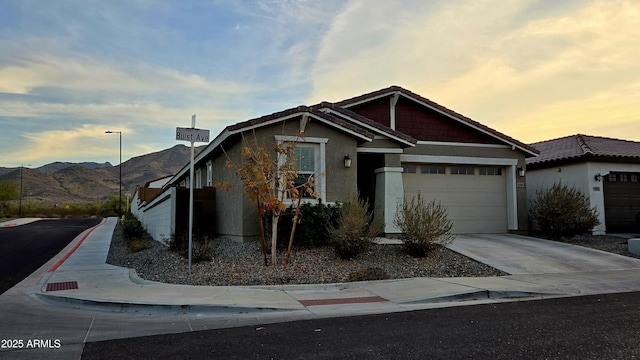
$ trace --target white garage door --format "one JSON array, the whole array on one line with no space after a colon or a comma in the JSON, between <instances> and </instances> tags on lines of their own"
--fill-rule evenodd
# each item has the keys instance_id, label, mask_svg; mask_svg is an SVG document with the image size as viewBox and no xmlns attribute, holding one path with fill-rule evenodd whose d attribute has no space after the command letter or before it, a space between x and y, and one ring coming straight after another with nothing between
<instances>
[{"instance_id":1,"label":"white garage door","mask_svg":"<svg viewBox=\"0 0 640 360\"><path fill-rule=\"evenodd\" d=\"M449 218L453 221L453 233L500 233L507 232L506 185L505 169L498 167L416 164L404 165L403 182L405 196L409 199L420 194L427 201L434 199L439 200L448 210Z\"/></svg>"}]
</instances>

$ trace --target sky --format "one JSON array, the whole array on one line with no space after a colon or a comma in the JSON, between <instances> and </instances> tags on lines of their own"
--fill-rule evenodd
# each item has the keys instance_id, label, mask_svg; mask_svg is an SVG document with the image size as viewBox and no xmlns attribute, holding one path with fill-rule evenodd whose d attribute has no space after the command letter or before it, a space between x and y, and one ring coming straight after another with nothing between
<instances>
[{"instance_id":1,"label":"sky","mask_svg":"<svg viewBox=\"0 0 640 360\"><path fill-rule=\"evenodd\" d=\"M228 125L301 105L312 105L324 100L334 102L395 85L403 87L527 144L579 133L640 142L640 1L536 0L240 0L4 0L0 2L0 167L39 166L55 161L119 163L119 135L104 131L122 131L122 160L186 143L175 140L176 127L190 127L192 113L197 115L196 128L211 130L211 139Z\"/></svg>"}]
</instances>

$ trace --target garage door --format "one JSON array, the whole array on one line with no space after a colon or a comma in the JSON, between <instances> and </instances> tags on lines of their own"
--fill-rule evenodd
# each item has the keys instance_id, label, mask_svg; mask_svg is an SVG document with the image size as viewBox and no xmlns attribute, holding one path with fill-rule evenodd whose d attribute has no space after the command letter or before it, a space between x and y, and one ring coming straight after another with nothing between
<instances>
[{"instance_id":1,"label":"garage door","mask_svg":"<svg viewBox=\"0 0 640 360\"><path fill-rule=\"evenodd\" d=\"M434 199L438 200L448 209L449 217L453 223L452 232L457 233L500 233L507 232L506 183L505 169L499 167L495 167L419 164L408 164L404 166L403 181L405 196L409 199L419 194L428 201Z\"/></svg>"},{"instance_id":2,"label":"garage door","mask_svg":"<svg viewBox=\"0 0 640 360\"><path fill-rule=\"evenodd\" d=\"M637 223L640 212L640 174L636 173L629 173L613 172L605 177L603 186L604 190L605 219L606 231L611 233L638 232L640 228Z\"/></svg>"}]
</instances>

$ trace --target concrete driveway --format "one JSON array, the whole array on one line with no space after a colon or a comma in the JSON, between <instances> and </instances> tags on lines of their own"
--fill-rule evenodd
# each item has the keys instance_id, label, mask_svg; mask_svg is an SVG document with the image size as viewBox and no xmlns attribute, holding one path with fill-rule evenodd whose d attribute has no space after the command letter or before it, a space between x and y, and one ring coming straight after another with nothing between
<instances>
[{"instance_id":1,"label":"concrete driveway","mask_svg":"<svg viewBox=\"0 0 640 360\"><path fill-rule=\"evenodd\" d=\"M476 260L513 275L588 272L612 270L640 269L640 260L628 257L574 245L534 238L509 234L467 234L463 235L457 235L456 239L448 248Z\"/></svg>"}]
</instances>

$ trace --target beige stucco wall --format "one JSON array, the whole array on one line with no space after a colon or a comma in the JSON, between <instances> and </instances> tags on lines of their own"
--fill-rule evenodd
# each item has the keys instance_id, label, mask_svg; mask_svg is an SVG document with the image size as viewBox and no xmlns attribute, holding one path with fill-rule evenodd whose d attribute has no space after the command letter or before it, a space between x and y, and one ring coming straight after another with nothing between
<instances>
[{"instance_id":1,"label":"beige stucco wall","mask_svg":"<svg viewBox=\"0 0 640 360\"><path fill-rule=\"evenodd\" d=\"M226 154L216 150L215 156L204 159L198 164L202 169L204 185L206 181L206 162L213 159L213 182L228 182L233 186L227 193L218 188L216 196L216 221L219 235L242 241L258 239L259 233L256 204L242 191L242 183L237 175L235 169L229 170L226 164L228 157L236 164L241 164L242 138L238 135L224 143ZM357 173L356 138L312 119L304 129L304 133L299 137L299 142L312 142L318 139L325 141L324 146L325 150L324 161L325 170L321 177L320 181L325 182L326 196L322 201L326 204L344 200L357 191L356 177ZM276 144L276 136L296 136L300 130L300 122L298 118L285 122L284 127L281 122L243 133L246 142L257 140L259 146L269 150L275 162L276 155L273 149ZM344 155L349 155L352 160L351 168L344 168Z\"/></svg>"}]
</instances>

